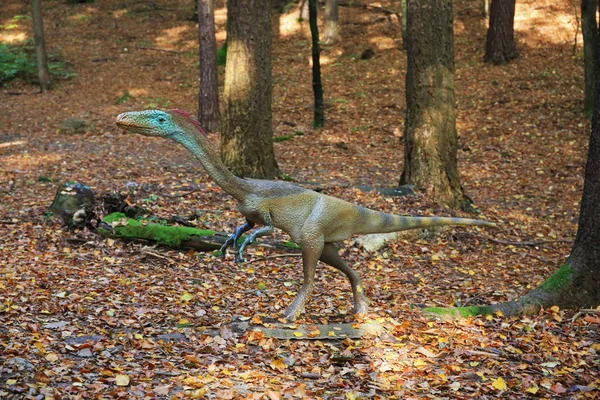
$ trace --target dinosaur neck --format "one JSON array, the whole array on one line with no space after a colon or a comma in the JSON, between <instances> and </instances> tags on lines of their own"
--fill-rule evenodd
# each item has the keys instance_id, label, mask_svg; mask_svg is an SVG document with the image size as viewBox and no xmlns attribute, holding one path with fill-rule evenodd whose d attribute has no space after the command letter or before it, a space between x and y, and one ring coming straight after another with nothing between
<instances>
[{"instance_id":1,"label":"dinosaur neck","mask_svg":"<svg viewBox=\"0 0 600 400\"><path fill-rule=\"evenodd\" d=\"M200 162L209 175L222 189L233 197L239 202L247 198L251 191L251 186L247 181L236 176L227 169L216 152L212 148L212 146L204 135L200 134L187 135L184 139L178 140L181 144L191 152Z\"/></svg>"}]
</instances>

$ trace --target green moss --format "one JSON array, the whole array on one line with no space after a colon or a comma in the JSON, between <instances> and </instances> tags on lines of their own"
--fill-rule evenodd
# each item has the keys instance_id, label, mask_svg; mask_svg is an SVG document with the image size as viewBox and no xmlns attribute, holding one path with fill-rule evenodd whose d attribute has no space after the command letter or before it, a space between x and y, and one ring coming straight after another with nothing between
<instances>
[{"instance_id":1,"label":"green moss","mask_svg":"<svg viewBox=\"0 0 600 400\"><path fill-rule=\"evenodd\" d=\"M561 288L567 284L572 281L572 278L575 272L571 266L565 263L563 266L543 282L540 286L540 288L548 292L553 292Z\"/></svg>"},{"instance_id":2,"label":"green moss","mask_svg":"<svg viewBox=\"0 0 600 400\"><path fill-rule=\"evenodd\" d=\"M281 241L281 245L287 247L291 249L301 249L301 246L292 241L285 240L287 241Z\"/></svg>"},{"instance_id":3,"label":"green moss","mask_svg":"<svg viewBox=\"0 0 600 400\"><path fill-rule=\"evenodd\" d=\"M446 308L442 307L428 307L423 309L423 312L428 313L439 315L439 316L456 318L459 317L465 318L469 316L484 315L494 314L492 307L488 306L469 306L467 307L450 307Z\"/></svg>"},{"instance_id":4,"label":"green moss","mask_svg":"<svg viewBox=\"0 0 600 400\"><path fill-rule=\"evenodd\" d=\"M111 234L120 238L126 239L144 239L151 240L163 245L173 247L180 247L182 242L193 238L194 236L199 237L211 236L216 233L211 230L202 230L189 227L169 226L152 223L144 224L134 219L128 218L122 213L112 213L103 218L103 222L110 225L115 222L125 219L127 220L127 226L120 225L113 228L114 232L110 232L102 228L101 233L106 234Z\"/></svg>"}]
</instances>

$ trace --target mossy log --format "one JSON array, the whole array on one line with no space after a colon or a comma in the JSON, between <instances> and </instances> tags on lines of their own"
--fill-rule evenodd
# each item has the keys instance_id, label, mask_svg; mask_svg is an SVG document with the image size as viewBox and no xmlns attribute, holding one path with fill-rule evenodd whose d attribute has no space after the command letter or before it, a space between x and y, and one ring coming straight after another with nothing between
<instances>
[{"instance_id":1,"label":"mossy log","mask_svg":"<svg viewBox=\"0 0 600 400\"><path fill-rule=\"evenodd\" d=\"M115 212L104 217L98 229L99 233L104 236L121 239L127 241L150 243L177 249L191 249L204 252L219 250L229 236L228 234L213 231L181 226L171 226L154 223L149 223L126 217L123 213ZM282 252L293 253L300 253L300 247L292 242L276 242L272 240L262 240L254 245L259 246ZM243 235L240 240L244 239Z\"/></svg>"}]
</instances>

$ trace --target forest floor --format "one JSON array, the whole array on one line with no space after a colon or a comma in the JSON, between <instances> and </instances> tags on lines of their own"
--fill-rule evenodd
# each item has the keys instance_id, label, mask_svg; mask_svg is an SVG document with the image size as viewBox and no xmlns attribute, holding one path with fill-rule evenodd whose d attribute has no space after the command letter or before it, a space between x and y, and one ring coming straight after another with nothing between
<instances>
[{"instance_id":1,"label":"forest floor","mask_svg":"<svg viewBox=\"0 0 600 400\"><path fill-rule=\"evenodd\" d=\"M234 317L277 316L291 302L302 281L298 257L264 258L270 252L257 245L248 250L248 264L235 265L231 256L224 258L103 239L91 229L72 231L45 215L60 182L77 181L91 186L97 195L125 191L131 204L142 206L159 218L194 215L193 224L227 233L243 221L232 199L218 188L185 150L171 142L122 134L113 123L118 112L148 108L180 108L196 113L198 82L197 26L193 21L193 1L105 1L74 6L53 0L43 2L48 52L61 55L73 77L55 80L53 90L40 95L35 85L18 79L0 89L0 399L40 398L268 398L345 399L368 398L506 398L541 397L598 398L600 385L600 314L550 309L532 317L506 318L500 315L445 321L426 317L417 306L478 305L514 299L537 285L557 269L568 254L576 231L590 123L582 116L583 80L581 36L576 34L576 11L569 0L525 0L517 2L516 35L520 57L506 66L483 65L486 25L481 1L455 1L456 96L458 103L459 167L464 188L481 212L477 217L499 223L495 229L452 228L387 244L383 249L370 254L351 240L343 244L342 256L363 276L371 306L368 318L386 326L389 336L339 340L276 340L252 332L236 336L226 326ZM297 135L274 145L280 170L300 182L315 182L329 194L375 209L409 215L458 215L429 203L425 197L391 198L356 190L356 186L395 187L401 172L406 54L402 51L398 20L376 8L361 8L361 0L339 10L343 43L323 49L323 80L327 104L325 129L312 130L309 28L292 12L274 17L273 68L273 116L276 136ZM350 285L336 270L319 268L316 290L298 322L304 324L352 322ZM17 43L32 37L28 6L23 1L5 0L0 10L0 43ZM91 125L84 135L68 134L60 130L61 120L83 118ZM216 4L219 44L225 40L225 13L221 1ZM180 198L178 188L195 186L203 188ZM375 57L361 61L362 51L373 48ZM217 337L203 333L208 329L221 329ZM397 1L372 4L397 8Z\"/></svg>"}]
</instances>

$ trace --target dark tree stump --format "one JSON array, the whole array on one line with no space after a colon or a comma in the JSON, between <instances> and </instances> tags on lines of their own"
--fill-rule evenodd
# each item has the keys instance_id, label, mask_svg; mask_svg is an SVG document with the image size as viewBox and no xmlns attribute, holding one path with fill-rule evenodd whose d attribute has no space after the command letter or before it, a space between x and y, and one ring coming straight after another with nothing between
<instances>
[{"instance_id":1,"label":"dark tree stump","mask_svg":"<svg viewBox=\"0 0 600 400\"><path fill-rule=\"evenodd\" d=\"M48 210L61 218L66 225L72 228L82 227L88 224L94 216L93 208L95 203L94 194L91 188L77 182L68 182L58 188L54 199Z\"/></svg>"}]
</instances>

